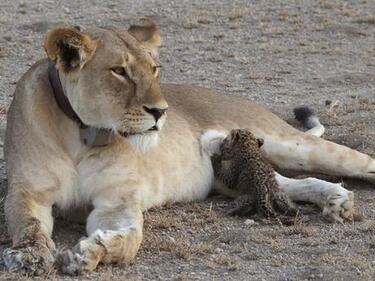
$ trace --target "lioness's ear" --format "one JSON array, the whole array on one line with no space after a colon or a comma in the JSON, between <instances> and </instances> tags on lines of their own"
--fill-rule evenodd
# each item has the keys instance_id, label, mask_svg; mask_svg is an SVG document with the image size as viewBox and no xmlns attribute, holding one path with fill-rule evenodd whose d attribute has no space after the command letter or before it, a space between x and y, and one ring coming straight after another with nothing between
<instances>
[{"instance_id":1,"label":"lioness's ear","mask_svg":"<svg viewBox=\"0 0 375 281\"><path fill-rule=\"evenodd\" d=\"M47 33L44 43L44 47L47 54L50 59L55 62L57 68L67 73L76 70L81 67L82 67L84 63L90 59L94 53L96 48L96 41L92 40L89 36L81 32L76 28L57 28Z\"/></svg>"},{"instance_id":2,"label":"lioness's ear","mask_svg":"<svg viewBox=\"0 0 375 281\"><path fill-rule=\"evenodd\" d=\"M161 44L160 28L154 20L146 17L141 19L141 25L135 25L131 26L128 30L129 33L139 41L147 48L152 51L155 56L157 53L157 49Z\"/></svg>"}]
</instances>

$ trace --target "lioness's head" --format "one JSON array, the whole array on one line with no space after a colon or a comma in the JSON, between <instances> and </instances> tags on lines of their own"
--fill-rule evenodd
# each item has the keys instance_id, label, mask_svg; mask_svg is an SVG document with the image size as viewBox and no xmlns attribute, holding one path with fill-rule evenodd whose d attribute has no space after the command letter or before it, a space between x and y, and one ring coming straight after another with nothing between
<instances>
[{"instance_id":1,"label":"lioness's head","mask_svg":"<svg viewBox=\"0 0 375 281\"><path fill-rule=\"evenodd\" d=\"M57 28L49 32L46 36L44 44L47 55L54 63L59 72L61 81L65 94L68 98L73 108L84 123L93 127L111 129L125 137L133 135L156 134L162 127L165 121L168 105L161 92L159 82L160 78L160 66L156 59L157 48L160 46L161 40L158 27L151 19L144 19L144 25L131 27L127 30L122 28L96 28L82 31L77 28Z\"/></svg>"}]
</instances>

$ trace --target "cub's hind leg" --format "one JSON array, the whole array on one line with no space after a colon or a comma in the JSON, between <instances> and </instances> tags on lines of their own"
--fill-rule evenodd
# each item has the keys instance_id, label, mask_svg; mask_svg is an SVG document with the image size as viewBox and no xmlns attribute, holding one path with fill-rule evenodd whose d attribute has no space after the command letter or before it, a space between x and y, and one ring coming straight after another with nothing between
<instances>
[{"instance_id":1,"label":"cub's hind leg","mask_svg":"<svg viewBox=\"0 0 375 281\"><path fill-rule=\"evenodd\" d=\"M257 209L254 202L253 197L246 194L245 195L241 195L236 198L235 200L236 202L239 206L232 210L227 213L231 216L235 216L242 217L255 215L257 213Z\"/></svg>"},{"instance_id":2,"label":"cub's hind leg","mask_svg":"<svg viewBox=\"0 0 375 281\"><path fill-rule=\"evenodd\" d=\"M285 192L280 191L273 194L273 205L275 210L280 213L284 215L295 215L297 214L297 210L295 205L293 203L289 197Z\"/></svg>"}]
</instances>

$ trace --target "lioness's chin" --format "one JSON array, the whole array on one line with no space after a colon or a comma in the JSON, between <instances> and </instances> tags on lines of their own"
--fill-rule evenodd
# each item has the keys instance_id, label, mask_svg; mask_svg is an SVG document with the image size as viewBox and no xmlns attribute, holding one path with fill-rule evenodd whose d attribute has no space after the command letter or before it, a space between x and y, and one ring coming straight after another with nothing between
<instances>
[{"instance_id":1,"label":"lioness's chin","mask_svg":"<svg viewBox=\"0 0 375 281\"><path fill-rule=\"evenodd\" d=\"M138 134L132 134L127 136L126 138L133 147L138 150L142 152L145 152L155 147L159 144L159 132L157 131L153 131L155 132L150 132Z\"/></svg>"}]
</instances>

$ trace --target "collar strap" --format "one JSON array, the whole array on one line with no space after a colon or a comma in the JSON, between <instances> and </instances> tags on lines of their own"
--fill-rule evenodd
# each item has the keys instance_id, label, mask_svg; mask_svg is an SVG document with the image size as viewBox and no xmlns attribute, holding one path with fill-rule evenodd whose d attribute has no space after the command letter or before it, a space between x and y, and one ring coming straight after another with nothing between
<instances>
[{"instance_id":1,"label":"collar strap","mask_svg":"<svg viewBox=\"0 0 375 281\"><path fill-rule=\"evenodd\" d=\"M113 135L110 129L102 129L91 127L83 123L79 116L77 114L72 107L62 88L61 82L58 71L55 66L53 62L49 59L48 74L49 82L50 82L56 102L63 113L70 119L79 125L81 141L85 144L91 146L104 146L110 144L112 140Z\"/></svg>"},{"instance_id":2,"label":"collar strap","mask_svg":"<svg viewBox=\"0 0 375 281\"><path fill-rule=\"evenodd\" d=\"M79 124L80 128L87 128L88 126L84 124L72 107L68 99L64 93L58 71L54 65L54 64L50 59L48 69L48 75L50 83L52 87L55 99L59 107L68 118Z\"/></svg>"}]
</instances>

